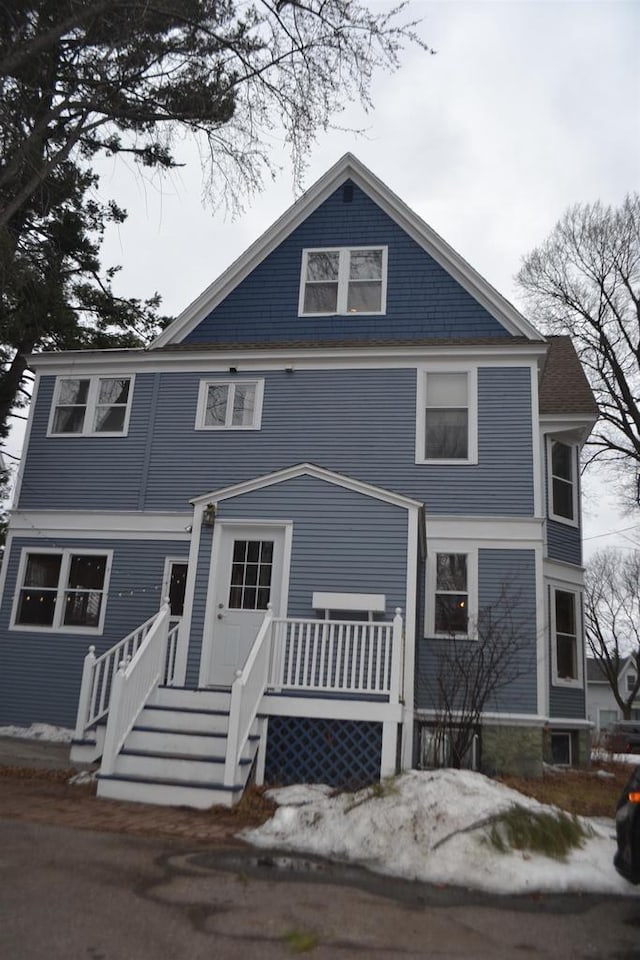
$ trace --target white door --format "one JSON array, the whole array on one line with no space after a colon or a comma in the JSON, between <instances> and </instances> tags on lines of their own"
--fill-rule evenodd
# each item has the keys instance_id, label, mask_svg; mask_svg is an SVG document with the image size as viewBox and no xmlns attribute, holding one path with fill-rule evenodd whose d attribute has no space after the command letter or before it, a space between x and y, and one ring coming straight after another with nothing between
<instances>
[{"instance_id":1,"label":"white door","mask_svg":"<svg viewBox=\"0 0 640 960\"><path fill-rule=\"evenodd\" d=\"M209 677L209 684L227 686L232 684L237 670L243 667L263 620L267 606L270 602L275 615L281 615L283 583L285 530L281 527L273 526L221 524L221 533L215 565L216 571L214 580L211 630L212 642Z\"/></svg>"}]
</instances>

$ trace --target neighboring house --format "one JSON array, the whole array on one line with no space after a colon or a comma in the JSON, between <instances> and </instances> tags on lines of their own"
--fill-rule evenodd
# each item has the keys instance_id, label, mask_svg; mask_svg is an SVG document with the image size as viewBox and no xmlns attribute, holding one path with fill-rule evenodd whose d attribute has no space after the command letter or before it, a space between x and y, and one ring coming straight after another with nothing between
<instances>
[{"instance_id":1,"label":"neighboring house","mask_svg":"<svg viewBox=\"0 0 640 960\"><path fill-rule=\"evenodd\" d=\"M8 539L1 618L0 723L77 723L73 756L103 756L98 792L108 796L203 806L237 799L253 763L257 781L363 782L422 764L438 710L438 683L453 636L472 650L488 613L507 597L519 641L507 652L514 677L485 704L479 738L481 769L539 771L544 753L567 763L586 759L588 740L581 605L582 578L579 453L598 412L569 338L545 338L359 161L347 154L166 329L149 349L41 354L30 358L36 377L22 472Z\"/></svg>"},{"instance_id":2,"label":"neighboring house","mask_svg":"<svg viewBox=\"0 0 640 960\"><path fill-rule=\"evenodd\" d=\"M602 671L598 660L587 657L587 717L594 725L596 734L606 729L609 725L623 719L622 712L616 700L610 685ZM633 658L629 657L623 662L618 679L618 687L621 696L625 701L633 689L636 681L636 672ZM640 720L640 700L635 700L631 710L630 720Z\"/></svg>"}]
</instances>

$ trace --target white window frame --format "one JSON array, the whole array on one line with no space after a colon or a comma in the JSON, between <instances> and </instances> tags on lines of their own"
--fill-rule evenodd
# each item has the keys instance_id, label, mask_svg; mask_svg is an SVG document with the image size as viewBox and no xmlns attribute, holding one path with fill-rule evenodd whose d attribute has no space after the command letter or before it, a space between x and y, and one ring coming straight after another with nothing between
<instances>
[{"instance_id":1,"label":"white window frame","mask_svg":"<svg viewBox=\"0 0 640 960\"><path fill-rule=\"evenodd\" d=\"M583 671L584 651L582 631L582 592L569 584L561 583L550 583L549 588L549 617L552 651L552 681L554 686L568 688L581 689L583 685ZM574 597L574 609L576 632L576 678L561 678L558 674L557 639L556 606L556 596L558 592L570 594Z\"/></svg>"},{"instance_id":2,"label":"white window frame","mask_svg":"<svg viewBox=\"0 0 640 960\"><path fill-rule=\"evenodd\" d=\"M359 316L386 315L388 247L380 244L368 244L359 246L307 248L303 250L301 270L298 313L299 317L323 317L340 315ZM350 257L352 252L366 251L367 250L382 251L380 310L356 311L347 310L350 263ZM337 302L336 310L329 312L305 312L304 307L308 255L317 253L339 253Z\"/></svg>"},{"instance_id":3,"label":"white window frame","mask_svg":"<svg viewBox=\"0 0 640 960\"><path fill-rule=\"evenodd\" d=\"M425 630L427 638L452 639L451 633L437 633L435 629L435 604L437 577L437 554L461 554L467 557L467 583L468 609L467 613L468 629L466 633L454 634L455 638L477 640L478 600L478 548L458 541L429 540L426 568L426 577Z\"/></svg>"},{"instance_id":4,"label":"white window frame","mask_svg":"<svg viewBox=\"0 0 640 960\"><path fill-rule=\"evenodd\" d=\"M578 448L576 444L565 441L558 437L548 436L547 441L547 475L548 507L549 519L577 528L579 524L578 505L578 480L579 476L578 465ZM571 454L572 476L571 482L572 488L572 501L573 519L555 513L554 506L554 491L553 482L554 478L552 462L552 451L554 443L559 443L569 448ZM565 483L569 482L563 478L559 478Z\"/></svg>"},{"instance_id":5,"label":"white window frame","mask_svg":"<svg viewBox=\"0 0 640 960\"><path fill-rule=\"evenodd\" d=\"M213 431L255 431L261 429L261 424L264 390L264 379L254 378L235 378L209 379L200 381L195 427L196 430ZM253 420L251 424L237 425L230 424L218 425L209 425L205 423L208 393L210 386L227 386L229 390L227 401L227 419L230 420L233 409L233 399L236 386L255 386Z\"/></svg>"},{"instance_id":6,"label":"white window frame","mask_svg":"<svg viewBox=\"0 0 640 960\"><path fill-rule=\"evenodd\" d=\"M47 431L47 436L55 438L102 437L110 438L127 436L132 405L135 378L135 374L120 374L88 375L69 373L70 374L57 376L54 390ZM129 389L122 431L95 431L94 426L96 410L99 405L99 388L100 382L106 380L129 380ZM89 380L89 386L82 432L54 432L55 417L58 406L62 382L69 380Z\"/></svg>"},{"instance_id":7,"label":"white window frame","mask_svg":"<svg viewBox=\"0 0 640 960\"><path fill-rule=\"evenodd\" d=\"M113 550L82 548L41 548L35 545L22 548L18 572L15 587L10 629L25 632L79 634L99 635L103 632L113 555ZM99 623L96 627L86 626L65 625L63 621L65 592L68 588L68 581L72 556L87 556L85 555L106 557ZM46 555L61 555L60 575L57 588L53 622L50 626L23 624L17 622L20 600L29 555Z\"/></svg>"},{"instance_id":8,"label":"white window frame","mask_svg":"<svg viewBox=\"0 0 640 960\"><path fill-rule=\"evenodd\" d=\"M477 367L453 365L431 365L417 367L416 403L416 450L415 463L426 464L437 466L469 465L478 463L478 408ZM437 459L426 458L426 417L427 381L429 374L448 374L467 375L468 444L467 458Z\"/></svg>"}]
</instances>

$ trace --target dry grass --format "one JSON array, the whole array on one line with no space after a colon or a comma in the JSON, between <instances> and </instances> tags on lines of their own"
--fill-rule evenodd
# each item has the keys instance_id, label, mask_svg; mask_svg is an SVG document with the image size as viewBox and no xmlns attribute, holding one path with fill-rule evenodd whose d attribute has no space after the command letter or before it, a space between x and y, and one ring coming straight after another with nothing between
<instances>
[{"instance_id":1,"label":"dry grass","mask_svg":"<svg viewBox=\"0 0 640 960\"><path fill-rule=\"evenodd\" d=\"M542 778L529 778L510 776L503 776L498 779L510 787L543 803L554 805L572 814L584 816L595 816L614 817L619 796L631 773L631 767L627 764L616 763L607 761L594 764L587 770L582 770L567 768L546 768ZM608 776L601 776L601 771Z\"/></svg>"}]
</instances>

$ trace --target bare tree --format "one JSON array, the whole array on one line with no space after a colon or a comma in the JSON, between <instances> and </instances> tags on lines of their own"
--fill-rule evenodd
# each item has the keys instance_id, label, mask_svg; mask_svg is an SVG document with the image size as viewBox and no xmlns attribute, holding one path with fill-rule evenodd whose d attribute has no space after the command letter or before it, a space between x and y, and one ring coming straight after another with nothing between
<instances>
[{"instance_id":1,"label":"bare tree","mask_svg":"<svg viewBox=\"0 0 640 960\"><path fill-rule=\"evenodd\" d=\"M524 258L517 280L526 295L534 318L543 330L571 335L586 371L600 409L600 420L588 442L590 454L587 462L603 460L623 468L620 472L624 498L636 506L640 501L640 194L628 195L618 209L598 203L572 206L555 226L547 240Z\"/></svg>"},{"instance_id":2,"label":"bare tree","mask_svg":"<svg viewBox=\"0 0 640 960\"><path fill-rule=\"evenodd\" d=\"M482 714L490 706L497 708L497 694L532 668L531 659L524 655L527 644L524 613L519 594L507 585L503 585L495 603L488 605L479 612L473 639L454 634L442 643L435 686L436 711L431 748L434 764L459 768L471 765L474 739L479 733Z\"/></svg>"},{"instance_id":3,"label":"bare tree","mask_svg":"<svg viewBox=\"0 0 640 960\"><path fill-rule=\"evenodd\" d=\"M596 553L587 565L585 581L585 632L589 650L597 662L602 674L609 684L624 718L630 720L632 705L640 689L640 551L626 552L614 549L606 549ZM619 688L620 672L631 656L635 672L635 683L631 689L621 692Z\"/></svg>"}]
</instances>

